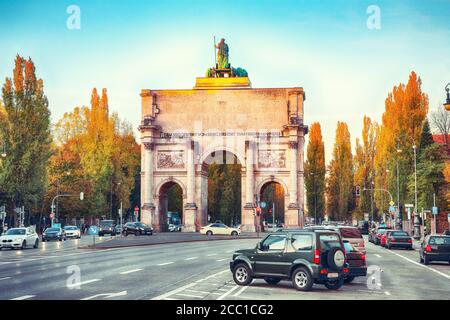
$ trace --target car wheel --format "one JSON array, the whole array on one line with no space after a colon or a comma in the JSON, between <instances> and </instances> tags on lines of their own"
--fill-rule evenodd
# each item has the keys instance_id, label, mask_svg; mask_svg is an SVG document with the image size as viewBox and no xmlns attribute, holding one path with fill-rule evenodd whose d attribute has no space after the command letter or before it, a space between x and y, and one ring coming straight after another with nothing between
<instances>
[{"instance_id":1,"label":"car wheel","mask_svg":"<svg viewBox=\"0 0 450 320\"><path fill-rule=\"evenodd\" d=\"M344 282L347 283L347 284L352 282L353 281L355 277L353 276L349 276L345 278Z\"/></svg>"},{"instance_id":2,"label":"car wheel","mask_svg":"<svg viewBox=\"0 0 450 320\"><path fill-rule=\"evenodd\" d=\"M328 265L331 269L338 270L342 269L345 263L345 254L341 248L335 247L330 249L327 255L327 261Z\"/></svg>"},{"instance_id":3,"label":"car wheel","mask_svg":"<svg viewBox=\"0 0 450 320\"><path fill-rule=\"evenodd\" d=\"M33 247L35 249L37 249L39 246L39 241L37 238Z\"/></svg>"},{"instance_id":4,"label":"car wheel","mask_svg":"<svg viewBox=\"0 0 450 320\"><path fill-rule=\"evenodd\" d=\"M46 241L43 237L42 242L46 242Z\"/></svg>"},{"instance_id":5,"label":"car wheel","mask_svg":"<svg viewBox=\"0 0 450 320\"><path fill-rule=\"evenodd\" d=\"M26 247L26 243L25 239L22 243L21 247L19 248L22 250L24 250Z\"/></svg>"},{"instance_id":6,"label":"car wheel","mask_svg":"<svg viewBox=\"0 0 450 320\"><path fill-rule=\"evenodd\" d=\"M127 232L123 232L123 234L126 238L128 235L128 233Z\"/></svg>"},{"instance_id":7,"label":"car wheel","mask_svg":"<svg viewBox=\"0 0 450 320\"><path fill-rule=\"evenodd\" d=\"M279 283L281 280L280 278L276 278L268 277L269 278L264 278L264 279L266 282L267 283L271 285L275 285Z\"/></svg>"},{"instance_id":8,"label":"car wheel","mask_svg":"<svg viewBox=\"0 0 450 320\"><path fill-rule=\"evenodd\" d=\"M293 286L297 289L295 290L304 291L310 291L313 285L313 280L311 275L308 269L304 267L300 267L293 272L292 276L292 280Z\"/></svg>"},{"instance_id":9,"label":"car wheel","mask_svg":"<svg viewBox=\"0 0 450 320\"><path fill-rule=\"evenodd\" d=\"M252 280L251 272L249 267L246 264L242 263L236 266L233 271L233 278L236 284L238 285L245 286L249 284Z\"/></svg>"},{"instance_id":10,"label":"car wheel","mask_svg":"<svg viewBox=\"0 0 450 320\"><path fill-rule=\"evenodd\" d=\"M340 278L340 279L332 281L327 281L324 283L325 287L329 289L330 290L339 290L337 289L341 288L344 283L344 279L342 278Z\"/></svg>"},{"instance_id":11,"label":"car wheel","mask_svg":"<svg viewBox=\"0 0 450 320\"><path fill-rule=\"evenodd\" d=\"M239 234L235 231L232 231L231 234L231 236L236 236Z\"/></svg>"},{"instance_id":12,"label":"car wheel","mask_svg":"<svg viewBox=\"0 0 450 320\"><path fill-rule=\"evenodd\" d=\"M424 261L421 255L419 255L419 257L420 263L424 263Z\"/></svg>"},{"instance_id":13,"label":"car wheel","mask_svg":"<svg viewBox=\"0 0 450 320\"><path fill-rule=\"evenodd\" d=\"M208 230L206 233L206 235L210 235L208 236L213 235L213 232L210 230Z\"/></svg>"},{"instance_id":14,"label":"car wheel","mask_svg":"<svg viewBox=\"0 0 450 320\"><path fill-rule=\"evenodd\" d=\"M425 265L427 265L431 262L429 258L425 255L424 254L423 260Z\"/></svg>"},{"instance_id":15,"label":"car wheel","mask_svg":"<svg viewBox=\"0 0 450 320\"><path fill-rule=\"evenodd\" d=\"M139 234L139 231L135 231L134 235L135 233L135 236L139 236L140 232Z\"/></svg>"}]
</instances>

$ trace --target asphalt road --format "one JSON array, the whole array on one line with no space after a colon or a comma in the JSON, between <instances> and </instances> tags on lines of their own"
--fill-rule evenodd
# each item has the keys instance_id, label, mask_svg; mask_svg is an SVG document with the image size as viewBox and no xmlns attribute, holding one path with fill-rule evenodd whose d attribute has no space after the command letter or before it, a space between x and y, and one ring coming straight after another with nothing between
<instances>
[{"instance_id":1,"label":"asphalt road","mask_svg":"<svg viewBox=\"0 0 450 320\"><path fill-rule=\"evenodd\" d=\"M282 299L450 299L450 265L446 263L436 263L426 266L418 264L418 251L389 250L367 243L367 263L375 270L383 270L375 273L372 277L379 279L374 283L381 283L381 288L373 284L367 286L367 278L356 278L353 284L346 285L337 291L331 291L320 285L315 285L312 292L297 292L287 280L277 285L267 285L263 280L256 280L247 288L234 285L228 265L232 252L237 249L252 247L256 246L257 239L245 239L218 241L180 243L100 250L77 249L78 246L86 244L93 240L89 236L78 241L54 242L47 243L39 249L15 250L0 250L0 299L73 299L77 300L106 299L196 299L233 300L252 299L259 300ZM102 241L109 240L105 237Z\"/></svg>"}]
</instances>

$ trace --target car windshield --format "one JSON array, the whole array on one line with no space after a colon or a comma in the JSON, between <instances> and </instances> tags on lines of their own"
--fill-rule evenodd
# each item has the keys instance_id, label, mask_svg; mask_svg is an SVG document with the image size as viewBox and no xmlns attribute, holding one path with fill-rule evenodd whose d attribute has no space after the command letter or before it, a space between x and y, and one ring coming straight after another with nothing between
<instances>
[{"instance_id":1,"label":"car windshield","mask_svg":"<svg viewBox=\"0 0 450 320\"><path fill-rule=\"evenodd\" d=\"M67 226L63 229L68 230L77 230L77 227L73 226Z\"/></svg>"},{"instance_id":2,"label":"car windshield","mask_svg":"<svg viewBox=\"0 0 450 320\"><path fill-rule=\"evenodd\" d=\"M49 228L44 232L58 232L61 230L58 228Z\"/></svg>"},{"instance_id":3,"label":"car windshield","mask_svg":"<svg viewBox=\"0 0 450 320\"><path fill-rule=\"evenodd\" d=\"M362 236L360 232L357 228L339 228L341 235L344 238L362 238Z\"/></svg>"},{"instance_id":4,"label":"car windshield","mask_svg":"<svg viewBox=\"0 0 450 320\"><path fill-rule=\"evenodd\" d=\"M399 231L394 231L396 232L391 232L390 235L395 237L396 236L409 236L407 232Z\"/></svg>"},{"instance_id":5,"label":"car windshield","mask_svg":"<svg viewBox=\"0 0 450 320\"><path fill-rule=\"evenodd\" d=\"M24 235L26 234L26 230L24 229L11 229L6 232L6 235Z\"/></svg>"},{"instance_id":6,"label":"car windshield","mask_svg":"<svg viewBox=\"0 0 450 320\"><path fill-rule=\"evenodd\" d=\"M102 221L100 222L100 226L111 226L113 225L113 221L108 220L106 221Z\"/></svg>"},{"instance_id":7,"label":"car windshield","mask_svg":"<svg viewBox=\"0 0 450 320\"><path fill-rule=\"evenodd\" d=\"M388 230L385 229L382 229L378 230L378 233L382 235Z\"/></svg>"},{"instance_id":8,"label":"car windshield","mask_svg":"<svg viewBox=\"0 0 450 320\"><path fill-rule=\"evenodd\" d=\"M143 227L147 227L147 225L143 223L136 223L136 226Z\"/></svg>"},{"instance_id":9,"label":"car windshield","mask_svg":"<svg viewBox=\"0 0 450 320\"><path fill-rule=\"evenodd\" d=\"M430 238L429 243L431 245L450 245L450 237L446 236L435 236Z\"/></svg>"}]
</instances>

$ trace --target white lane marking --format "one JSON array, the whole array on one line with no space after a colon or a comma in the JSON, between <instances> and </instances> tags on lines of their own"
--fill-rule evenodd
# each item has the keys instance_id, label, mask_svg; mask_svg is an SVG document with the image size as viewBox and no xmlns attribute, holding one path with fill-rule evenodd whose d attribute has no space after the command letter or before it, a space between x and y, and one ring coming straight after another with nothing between
<instances>
[{"instance_id":1,"label":"white lane marking","mask_svg":"<svg viewBox=\"0 0 450 320\"><path fill-rule=\"evenodd\" d=\"M446 277L444 278L450 279L450 275L448 275L435 269L425 265L419 263L404 256L390 250L387 251L391 253L400 257L412 263L427 269L432 271L440 275Z\"/></svg>"},{"instance_id":2,"label":"white lane marking","mask_svg":"<svg viewBox=\"0 0 450 320\"><path fill-rule=\"evenodd\" d=\"M165 298L162 300L179 300L181 299L171 298Z\"/></svg>"},{"instance_id":3,"label":"white lane marking","mask_svg":"<svg viewBox=\"0 0 450 320\"><path fill-rule=\"evenodd\" d=\"M381 258L381 255L378 254L374 254L376 257Z\"/></svg>"},{"instance_id":4,"label":"white lane marking","mask_svg":"<svg viewBox=\"0 0 450 320\"><path fill-rule=\"evenodd\" d=\"M391 294L387 291L383 292L386 294L384 295L391 296Z\"/></svg>"},{"instance_id":5,"label":"white lane marking","mask_svg":"<svg viewBox=\"0 0 450 320\"><path fill-rule=\"evenodd\" d=\"M216 253L212 253L214 254L208 254L207 257L214 256L218 254Z\"/></svg>"},{"instance_id":6,"label":"white lane marking","mask_svg":"<svg viewBox=\"0 0 450 320\"><path fill-rule=\"evenodd\" d=\"M203 298L203 296L194 295L188 294L179 293L175 295L180 296L181 296L193 298Z\"/></svg>"},{"instance_id":7,"label":"white lane marking","mask_svg":"<svg viewBox=\"0 0 450 320\"><path fill-rule=\"evenodd\" d=\"M120 272L121 275L124 275L137 272L144 270L142 269L132 269L134 270L123 271L125 272Z\"/></svg>"},{"instance_id":8,"label":"white lane marking","mask_svg":"<svg viewBox=\"0 0 450 320\"><path fill-rule=\"evenodd\" d=\"M229 272L229 270L227 269L211 275L207 277L188 284L184 286L178 288L163 294L155 297L150 300L159 300L166 299L171 296L176 294L182 291L197 285L197 284L207 280L211 278L219 275L226 272Z\"/></svg>"},{"instance_id":9,"label":"white lane marking","mask_svg":"<svg viewBox=\"0 0 450 320\"><path fill-rule=\"evenodd\" d=\"M11 279L11 277L2 277L4 278L0 278L0 281Z\"/></svg>"},{"instance_id":10,"label":"white lane marking","mask_svg":"<svg viewBox=\"0 0 450 320\"><path fill-rule=\"evenodd\" d=\"M127 290L115 293L110 293L100 294L94 295L86 298L80 299L83 300L91 300L99 297L110 298L116 297L123 296L127 295Z\"/></svg>"},{"instance_id":11,"label":"white lane marking","mask_svg":"<svg viewBox=\"0 0 450 320\"><path fill-rule=\"evenodd\" d=\"M236 297L243 293L243 292L255 282L254 278L248 286L244 286L233 295L234 296Z\"/></svg>"},{"instance_id":12,"label":"white lane marking","mask_svg":"<svg viewBox=\"0 0 450 320\"><path fill-rule=\"evenodd\" d=\"M227 250L226 253L230 253L235 251L234 250Z\"/></svg>"},{"instance_id":13,"label":"white lane marking","mask_svg":"<svg viewBox=\"0 0 450 320\"><path fill-rule=\"evenodd\" d=\"M184 291L194 292L192 293L206 294L210 294L210 292L203 291L199 290L187 289Z\"/></svg>"},{"instance_id":14,"label":"white lane marking","mask_svg":"<svg viewBox=\"0 0 450 320\"><path fill-rule=\"evenodd\" d=\"M35 297L35 295L24 295L26 296L22 296L15 298L9 300L24 300L29 299Z\"/></svg>"},{"instance_id":15,"label":"white lane marking","mask_svg":"<svg viewBox=\"0 0 450 320\"><path fill-rule=\"evenodd\" d=\"M165 262L167 263L162 263L156 265L158 266L163 266L172 264L175 262Z\"/></svg>"},{"instance_id":16,"label":"white lane marking","mask_svg":"<svg viewBox=\"0 0 450 320\"><path fill-rule=\"evenodd\" d=\"M229 290L219 297L218 296L217 300L221 300L228 296L230 294L234 291L240 287L237 285L234 286L234 287Z\"/></svg>"},{"instance_id":17,"label":"white lane marking","mask_svg":"<svg viewBox=\"0 0 450 320\"><path fill-rule=\"evenodd\" d=\"M192 257L184 259L186 261L198 259L198 257Z\"/></svg>"},{"instance_id":18,"label":"white lane marking","mask_svg":"<svg viewBox=\"0 0 450 320\"><path fill-rule=\"evenodd\" d=\"M90 279L92 280L88 280L76 283L71 284L67 284L68 289L69 288L76 287L91 283L99 281L101 281L101 279Z\"/></svg>"},{"instance_id":19,"label":"white lane marking","mask_svg":"<svg viewBox=\"0 0 450 320\"><path fill-rule=\"evenodd\" d=\"M228 258L225 258L216 260L218 262L224 261L229 259Z\"/></svg>"}]
</instances>

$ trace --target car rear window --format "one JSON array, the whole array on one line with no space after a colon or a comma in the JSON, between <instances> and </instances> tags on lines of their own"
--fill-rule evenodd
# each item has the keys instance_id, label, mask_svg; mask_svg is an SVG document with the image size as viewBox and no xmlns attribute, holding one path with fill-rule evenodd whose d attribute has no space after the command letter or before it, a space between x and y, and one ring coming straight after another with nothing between
<instances>
[{"instance_id":1,"label":"car rear window","mask_svg":"<svg viewBox=\"0 0 450 320\"><path fill-rule=\"evenodd\" d=\"M450 245L450 237L440 236L434 236L430 238L429 243L429 244L434 245Z\"/></svg>"},{"instance_id":2,"label":"car rear window","mask_svg":"<svg viewBox=\"0 0 450 320\"><path fill-rule=\"evenodd\" d=\"M399 231L395 231L397 232L391 232L391 236L409 236L408 233Z\"/></svg>"},{"instance_id":3,"label":"car rear window","mask_svg":"<svg viewBox=\"0 0 450 320\"><path fill-rule=\"evenodd\" d=\"M362 238L362 236L360 232L357 228L341 228L339 229L342 237L345 238Z\"/></svg>"},{"instance_id":4,"label":"car rear window","mask_svg":"<svg viewBox=\"0 0 450 320\"><path fill-rule=\"evenodd\" d=\"M339 235L335 234L320 234L319 237L321 248L323 250L328 250L334 247L341 247L341 243Z\"/></svg>"}]
</instances>

